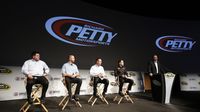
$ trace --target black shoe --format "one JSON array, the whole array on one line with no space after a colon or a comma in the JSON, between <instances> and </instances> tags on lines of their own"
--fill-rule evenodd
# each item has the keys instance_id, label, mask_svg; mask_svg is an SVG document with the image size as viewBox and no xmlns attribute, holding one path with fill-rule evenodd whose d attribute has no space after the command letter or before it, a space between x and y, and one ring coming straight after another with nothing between
<instances>
[{"instance_id":1,"label":"black shoe","mask_svg":"<svg viewBox=\"0 0 200 112\"><path fill-rule=\"evenodd\" d=\"M75 101L79 101L79 99L77 95L75 95L72 97Z\"/></svg>"},{"instance_id":2,"label":"black shoe","mask_svg":"<svg viewBox=\"0 0 200 112\"><path fill-rule=\"evenodd\" d=\"M69 96L69 101L74 101L74 100L72 96Z\"/></svg>"},{"instance_id":3,"label":"black shoe","mask_svg":"<svg viewBox=\"0 0 200 112\"><path fill-rule=\"evenodd\" d=\"M95 98L97 98L99 97L95 94L93 94L94 99Z\"/></svg>"},{"instance_id":4,"label":"black shoe","mask_svg":"<svg viewBox=\"0 0 200 112\"><path fill-rule=\"evenodd\" d=\"M106 96L107 95L103 92L102 94L104 98Z\"/></svg>"},{"instance_id":5,"label":"black shoe","mask_svg":"<svg viewBox=\"0 0 200 112\"><path fill-rule=\"evenodd\" d=\"M126 94L129 95L130 95L129 91L126 91Z\"/></svg>"},{"instance_id":6,"label":"black shoe","mask_svg":"<svg viewBox=\"0 0 200 112\"><path fill-rule=\"evenodd\" d=\"M45 102L44 98L40 98L41 103L44 104Z\"/></svg>"},{"instance_id":7,"label":"black shoe","mask_svg":"<svg viewBox=\"0 0 200 112\"><path fill-rule=\"evenodd\" d=\"M122 98L124 95L122 92L123 91L120 91L119 94Z\"/></svg>"},{"instance_id":8,"label":"black shoe","mask_svg":"<svg viewBox=\"0 0 200 112\"><path fill-rule=\"evenodd\" d=\"M33 102L31 98L28 98L27 100L29 104L33 104Z\"/></svg>"}]
</instances>

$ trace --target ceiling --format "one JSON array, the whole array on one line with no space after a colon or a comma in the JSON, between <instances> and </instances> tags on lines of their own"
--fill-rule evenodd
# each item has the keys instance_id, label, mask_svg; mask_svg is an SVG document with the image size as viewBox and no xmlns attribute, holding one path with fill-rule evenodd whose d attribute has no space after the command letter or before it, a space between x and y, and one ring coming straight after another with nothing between
<instances>
[{"instance_id":1,"label":"ceiling","mask_svg":"<svg viewBox=\"0 0 200 112\"><path fill-rule=\"evenodd\" d=\"M96 5L97 6L106 8L119 11L136 15L152 17L163 18L171 19L186 20L200 20L200 8L199 3L195 3L194 1L190 1L184 2L184 0L180 1L174 1L176 0L170 1L170 0L154 1L142 0L138 1L134 0L117 0L113 1L105 0L80 0L87 3Z\"/></svg>"}]
</instances>

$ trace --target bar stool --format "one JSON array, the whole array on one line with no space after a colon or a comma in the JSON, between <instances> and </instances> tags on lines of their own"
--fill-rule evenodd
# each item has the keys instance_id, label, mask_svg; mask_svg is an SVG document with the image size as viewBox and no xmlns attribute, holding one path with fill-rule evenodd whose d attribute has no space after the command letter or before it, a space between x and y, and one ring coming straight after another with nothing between
<instances>
[{"instance_id":1,"label":"bar stool","mask_svg":"<svg viewBox=\"0 0 200 112\"><path fill-rule=\"evenodd\" d=\"M41 92L42 86L41 84L34 84L32 89L31 96L33 99L33 104L29 104L27 100L24 105L21 107L20 112L27 112L32 105L37 105L41 106L44 111L47 112L48 112L47 108L45 107L43 103L41 103L41 101L38 96L39 96L39 92ZM24 82L25 82L25 86L27 83L26 78Z\"/></svg>"},{"instance_id":2,"label":"bar stool","mask_svg":"<svg viewBox=\"0 0 200 112\"><path fill-rule=\"evenodd\" d=\"M65 95L61 101L60 100L59 106L61 106L61 110L64 110L69 102L70 97L69 99L68 95L66 95L66 97ZM72 95L74 95L76 86L78 84L72 83L71 86L72 91ZM82 106L79 101L75 101L74 99L75 104L80 107L82 107ZM62 82L65 86L66 88L65 78L63 78Z\"/></svg>"},{"instance_id":3,"label":"bar stool","mask_svg":"<svg viewBox=\"0 0 200 112\"><path fill-rule=\"evenodd\" d=\"M99 97L94 97L93 95L89 98L88 103L91 103L92 106L96 103L97 99L100 99L101 101L107 103L105 104L109 104L105 97L102 95L103 88L101 83L98 83L97 86L97 96ZM89 86L92 87L93 87L94 82L94 78L92 76L91 79L89 83Z\"/></svg>"},{"instance_id":4,"label":"bar stool","mask_svg":"<svg viewBox=\"0 0 200 112\"><path fill-rule=\"evenodd\" d=\"M122 92L123 96L116 95L113 100L113 101L117 101L118 99L118 104L120 104L123 99L127 99L125 100L132 102L130 103L134 103L134 99L133 101L129 94L128 95L126 91L128 90L127 87L124 87L122 90ZM119 82L119 77L116 77L116 85L120 86L119 85L120 83Z\"/></svg>"}]
</instances>

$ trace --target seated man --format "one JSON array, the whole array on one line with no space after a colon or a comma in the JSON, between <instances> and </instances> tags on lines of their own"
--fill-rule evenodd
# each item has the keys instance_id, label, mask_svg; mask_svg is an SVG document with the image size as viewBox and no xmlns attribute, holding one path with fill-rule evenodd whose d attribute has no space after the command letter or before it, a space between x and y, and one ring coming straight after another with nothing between
<instances>
[{"instance_id":1,"label":"seated man","mask_svg":"<svg viewBox=\"0 0 200 112\"><path fill-rule=\"evenodd\" d=\"M35 84L41 84L43 86L41 98L41 102L44 103L44 99L46 94L46 92L48 88L49 83L46 77L46 76L49 72L49 68L48 67L44 61L40 60L40 53L36 51L34 51L31 56L32 56L32 59L27 60L23 65L22 68L22 73L26 75L27 79L26 92L27 90L27 99L29 104L32 104L33 102L31 98L32 86Z\"/></svg>"},{"instance_id":2,"label":"seated man","mask_svg":"<svg viewBox=\"0 0 200 112\"><path fill-rule=\"evenodd\" d=\"M106 94L109 83L108 79L106 79L106 76L103 66L101 66L102 62L102 59L101 58L97 58L96 60L96 64L91 67L90 72L91 77L94 78L93 81L93 96L96 97L97 97L97 84L99 83L103 83L104 85L104 89L102 94L105 98L105 92Z\"/></svg>"},{"instance_id":3,"label":"seated man","mask_svg":"<svg viewBox=\"0 0 200 112\"><path fill-rule=\"evenodd\" d=\"M127 79L128 74L126 69L124 65L124 61L123 60L119 60L118 63L117 67L114 72L116 77L120 78L119 79L119 94L120 96L124 96L124 94L122 92L122 88L124 83L129 83L128 86L128 90L126 92L129 96L129 92L131 89L133 84L133 80L132 80L128 78Z\"/></svg>"},{"instance_id":4,"label":"seated man","mask_svg":"<svg viewBox=\"0 0 200 112\"><path fill-rule=\"evenodd\" d=\"M74 100L77 101L79 100L78 96L80 91L80 88L82 84L82 80L78 77L80 77L78 69L76 65L75 63L74 65L75 59L74 55L69 55L68 60L68 62L63 65L62 68L62 74L65 78L66 85L68 92L70 100L70 101ZM76 90L75 89L75 93L72 97L71 87L71 83L77 83Z\"/></svg>"}]
</instances>

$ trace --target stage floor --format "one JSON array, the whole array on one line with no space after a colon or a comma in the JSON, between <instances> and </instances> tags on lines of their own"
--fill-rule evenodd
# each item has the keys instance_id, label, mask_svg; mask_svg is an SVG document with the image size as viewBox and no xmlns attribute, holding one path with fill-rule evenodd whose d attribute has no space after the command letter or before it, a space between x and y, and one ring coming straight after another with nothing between
<instances>
[{"instance_id":1,"label":"stage floor","mask_svg":"<svg viewBox=\"0 0 200 112\"><path fill-rule=\"evenodd\" d=\"M122 101L121 104L118 105L117 103L112 101L115 95L107 95L107 99L110 104L108 105L100 101L98 101L93 107L86 101L88 100L90 96L80 96L80 103L81 103L83 107L82 108L78 107L76 107L74 103L70 102L63 112L195 112L199 111L200 107L196 105L199 105L197 104L192 104L187 101L185 101L182 99L176 98L172 98L172 103L170 104L161 104L157 102L152 101L150 95L146 93L134 93L136 94L132 94L132 98L136 99L135 100L135 104L134 102L133 104L126 101ZM0 106L1 112L15 112L19 111L20 107L24 104L26 100L16 100L12 101L2 101L0 102ZM60 112L61 110L58 106L59 101L63 98L60 97L53 97L49 98L46 98L46 101L45 106L48 108L49 112ZM40 107L32 107L31 109L30 107L30 112L41 112L41 111Z\"/></svg>"}]
</instances>

